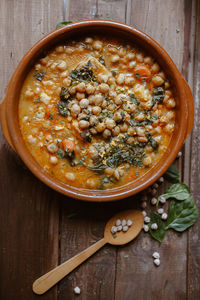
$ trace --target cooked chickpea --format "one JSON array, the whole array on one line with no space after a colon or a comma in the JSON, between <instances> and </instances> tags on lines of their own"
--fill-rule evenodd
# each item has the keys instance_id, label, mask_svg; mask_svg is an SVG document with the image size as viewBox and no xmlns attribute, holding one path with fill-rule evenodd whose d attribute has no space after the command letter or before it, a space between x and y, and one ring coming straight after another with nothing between
<instances>
[{"instance_id":1,"label":"cooked chickpea","mask_svg":"<svg viewBox=\"0 0 200 300\"><path fill-rule=\"evenodd\" d=\"M58 148L59 147L55 144L57 143L51 143L47 146L47 150L51 153L53 153L57 152Z\"/></svg>"},{"instance_id":2,"label":"cooked chickpea","mask_svg":"<svg viewBox=\"0 0 200 300\"><path fill-rule=\"evenodd\" d=\"M55 50L57 53L61 53L64 52L64 47L62 46L57 46Z\"/></svg>"},{"instance_id":3,"label":"cooked chickpea","mask_svg":"<svg viewBox=\"0 0 200 300\"><path fill-rule=\"evenodd\" d=\"M70 86L69 92L72 96L73 95L76 93L76 86L72 86L71 88Z\"/></svg>"},{"instance_id":4,"label":"cooked chickpea","mask_svg":"<svg viewBox=\"0 0 200 300\"><path fill-rule=\"evenodd\" d=\"M175 112L173 111L169 111L168 113L167 111L166 118L169 120L173 120L175 117Z\"/></svg>"},{"instance_id":5,"label":"cooked chickpea","mask_svg":"<svg viewBox=\"0 0 200 300\"><path fill-rule=\"evenodd\" d=\"M55 164L54 165L58 163L58 160L56 156L51 156L50 159L51 164Z\"/></svg>"},{"instance_id":6,"label":"cooked chickpea","mask_svg":"<svg viewBox=\"0 0 200 300\"><path fill-rule=\"evenodd\" d=\"M102 102L101 106L103 109L107 107L108 102L105 100L103 100L103 104Z\"/></svg>"},{"instance_id":7,"label":"cooked chickpea","mask_svg":"<svg viewBox=\"0 0 200 300\"><path fill-rule=\"evenodd\" d=\"M148 153L152 153L153 152L153 148L151 146L147 145L145 148L146 152Z\"/></svg>"},{"instance_id":8,"label":"cooked chickpea","mask_svg":"<svg viewBox=\"0 0 200 300\"><path fill-rule=\"evenodd\" d=\"M87 179L86 183L87 187L92 189L96 187L96 183L94 179L92 178L88 178L90 179Z\"/></svg>"},{"instance_id":9,"label":"cooked chickpea","mask_svg":"<svg viewBox=\"0 0 200 300\"><path fill-rule=\"evenodd\" d=\"M66 46L65 51L67 54L72 54L74 51L75 50L71 47L67 47Z\"/></svg>"},{"instance_id":10,"label":"cooked chickpea","mask_svg":"<svg viewBox=\"0 0 200 300\"><path fill-rule=\"evenodd\" d=\"M114 136L118 136L120 132L120 127L119 126L115 126L112 130L112 135Z\"/></svg>"},{"instance_id":11,"label":"cooked chickpea","mask_svg":"<svg viewBox=\"0 0 200 300\"><path fill-rule=\"evenodd\" d=\"M127 60L133 60L135 57L135 53L131 52L127 54L126 57Z\"/></svg>"},{"instance_id":12,"label":"cooked chickpea","mask_svg":"<svg viewBox=\"0 0 200 300\"><path fill-rule=\"evenodd\" d=\"M120 171L116 170L114 172L114 176L116 180L119 180L120 177L119 172Z\"/></svg>"},{"instance_id":13,"label":"cooked chickpea","mask_svg":"<svg viewBox=\"0 0 200 300\"><path fill-rule=\"evenodd\" d=\"M105 83L101 83L99 86L99 91L103 93L107 93L109 90L109 85Z\"/></svg>"},{"instance_id":14,"label":"cooked chickpea","mask_svg":"<svg viewBox=\"0 0 200 300\"><path fill-rule=\"evenodd\" d=\"M135 79L131 76L126 76L125 79L125 84L129 86L133 85L135 81Z\"/></svg>"},{"instance_id":15,"label":"cooked chickpea","mask_svg":"<svg viewBox=\"0 0 200 300\"><path fill-rule=\"evenodd\" d=\"M99 123L101 122L99 122L96 126L97 133L98 132L103 132L106 128L106 124L105 126L104 122Z\"/></svg>"},{"instance_id":16,"label":"cooked chickpea","mask_svg":"<svg viewBox=\"0 0 200 300\"><path fill-rule=\"evenodd\" d=\"M25 93L25 96L29 98L30 97L34 96L34 91L33 93L32 89L28 89Z\"/></svg>"},{"instance_id":17,"label":"cooked chickpea","mask_svg":"<svg viewBox=\"0 0 200 300\"><path fill-rule=\"evenodd\" d=\"M105 174L110 177L111 176L113 175L114 171L114 169L109 167L105 169Z\"/></svg>"},{"instance_id":18,"label":"cooked chickpea","mask_svg":"<svg viewBox=\"0 0 200 300\"><path fill-rule=\"evenodd\" d=\"M154 140L159 143L161 142L162 138L162 136L157 136L153 138L155 139Z\"/></svg>"},{"instance_id":19,"label":"cooked chickpea","mask_svg":"<svg viewBox=\"0 0 200 300\"><path fill-rule=\"evenodd\" d=\"M160 126L158 126L154 129L154 133L160 134L162 130Z\"/></svg>"},{"instance_id":20,"label":"cooked chickpea","mask_svg":"<svg viewBox=\"0 0 200 300\"><path fill-rule=\"evenodd\" d=\"M94 95L90 95L88 98L90 105L94 104L94 98L95 100Z\"/></svg>"},{"instance_id":21,"label":"cooked chickpea","mask_svg":"<svg viewBox=\"0 0 200 300\"><path fill-rule=\"evenodd\" d=\"M136 64L136 61L132 61L129 63L129 67L130 69L135 68Z\"/></svg>"},{"instance_id":22,"label":"cooked chickpea","mask_svg":"<svg viewBox=\"0 0 200 300\"><path fill-rule=\"evenodd\" d=\"M151 70L154 74L155 73L159 72L160 67L159 66L157 63L154 63L151 68Z\"/></svg>"},{"instance_id":23,"label":"cooked chickpea","mask_svg":"<svg viewBox=\"0 0 200 300\"><path fill-rule=\"evenodd\" d=\"M71 172L66 172L65 175L66 179L70 181L74 181L75 179L75 174Z\"/></svg>"},{"instance_id":24,"label":"cooked chickpea","mask_svg":"<svg viewBox=\"0 0 200 300\"><path fill-rule=\"evenodd\" d=\"M86 88L86 86L84 82L79 82L81 83L77 84L76 89L78 92L83 93L85 92Z\"/></svg>"},{"instance_id":25,"label":"cooked chickpea","mask_svg":"<svg viewBox=\"0 0 200 300\"><path fill-rule=\"evenodd\" d=\"M79 126L81 129L85 129L89 127L89 122L84 120L80 120L79 122Z\"/></svg>"},{"instance_id":26,"label":"cooked chickpea","mask_svg":"<svg viewBox=\"0 0 200 300\"><path fill-rule=\"evenodd\" d=\"M90 44L92 44L93 40L91 37L87 37L86 39L85 37L85 43Z\"/></svg>"},{"instance_id":27,"label":"cooked chickpea","mask_svg":"<svg viewBox=\"0 0 200 300\"><path fill-rule=\"evenodd\" d=\"M91 84L88 84L85 89L86 93L90 95L93 94L94 94L94 93L96 89L96 87Z\"/></svg>"},{"instance_id":28,"label":"cooked chickpea","mask_svg":"<svg viewBox=\"0 0 200 300\"><path fill-rule=\"evenodd\" d=\"M128 125L125 123L124 123L120 125L120 131L123 132L127 132L128 128Z\"/></svg>"},{"instance_id":29,"label":"cooked chickpea","mask_svg":"<svg viewBox=\"0 0 200 300\"><path fill-rule=\"evenodd\" d=\"M113 77L109 77L108 80L108 84L111 85L112 83L112 86L115 82L115 78Z\"/></svg>"},{"instance_id":30,"label":"cooked chickpea","mask_svg":"<svg viewBox=\"0 0 200 300\"><path fill-rule=\"evenodd\" d=\"M81 110L79 105L75 103L74 103L71 108L71 112L73 116L77 116L80 112Z\"/></svg>"},{"instance_id":31,"label":"cooked chickpea","mask_svg":"<svg viewBox=\"0 0 200 300\"><path fill-rule=\"evenodd\" d=\"M150 57L148 56L144 58L144 62L150 65L154 64L153 63L153 59Z\"/></svg>"},{"instance_id":32,"label":"cooked chickpea","mask_svg":"<svg viewBox=\"0 0 200 300\"><path fill-rule=\"evenodd\" d=\"M148 156L144 158L143 161L144 166L150 167L149 166L151 165L152 161L151 157L149 156Z\"/></svg>"},{"instance_id":33,"label":"cooked chickpea","mask_svg":"<svg viewBox=\"0 0 200 300\"><path fill-rule=\"evenodd\" d=\"M170 86L170 85L169 81L165 81L165 89L169 88Z\"/></svg>"},{"instance_id":34,"label":"cooked chickpea","mask_svg":"<svg viewBox=\"0 0 200 300\"><path fill-rule=\"evenodd\" d=\"M78 93L80 92L76 93L76 96L77 100L81 100L85 98L85 93Z\"/></svg>"},{"instance_id":35,"label":"cooked chickpea","mask_svg":"<svg viewBox=\"0 0 200 300\"><path fill-rule=\"evenodd\" d=\"M89 121L91 126L95 126L98 122L98 118L96 116L92 115L92 117L91 115Z\"/></svg>"},{"instance_id":36,"label":"cooked chickpea","mask_svg":"<svg viewBox=\"0 0 200 300\"><path fill-rule=\"evenodd\" d=\"M116 125L116 124L114 120L110 118L106 118L105 123L106 123L106 127L109 129L113 129Z\"/></svg>"},{"instance_id":37,"label":"cooked chickpea","mask_svg":"<svg viewBox=\"0 0 200 300\"><path fill-rule=\"evenodd\" d=\"M145 117L146 116L142 113L140 113L136 115L135 118L137 121L143 121Z\"/></svg>"},{"instance_id":38,"label":"cooked chickpea","mask_svg":"<svg viewBox=\"0 0 200 300\"><path fill-rule=\"evenodd\" d=\"M118 95L114 98L115 105L116 104L117 105L121 105L122 103L122 101L123 97L122 99L121 94L120 94Z\"/></svg>"},{"instance_id":39,"label":"cooked chickpea","mask_svg":"<svg viewBox=\"0 0 200 300\"><path fill-rule=\"evenodd\" d=\"M113 104L109 104L107 108L109 109L107 110L114 111L115 109L115 105Z\"/></svg>"},{"instance_id":40,"label":"cooked chickpea","mask_svg":"<svg viewBox=\"0 0 200 300\"><path fill-rule=\"evenodd\" d=\"M28 138L28 142L31 144L36 144L37 140L37 138L36 138L31 135L29 135Z\"/></svg>"},{"instance_id":41,"label":"cooked chickpea","mask_svg":"<svg viewBox=\"0 0 200 300\"><path fill-rule=\"evenodd\" d=\"M79 104L81 108L87 108L89 104L89 100L85 98L81 100Z\"/></svg>"},{"instance_id":42,"label":"cooked chickpea","mask_svg":"<svg viewBox=\"0 0 200 300\"><path fill-rule=\"evenodd\" d=\"M61 61L57 66L58 69L61 70L66 70L67 66L66 62L65 61Z\"/></svg>"},{"instance_id":43,"label":"cooked chickpea","mask_svg":"<svg viewBox=\"0 0 200 300\"><path fill-rule=\"evenodd\" d=\"M94 41L92 45L95 50L101 50L103 45L103 43L101 41L97 40L98 41Z\"/></svg>"},{"instance_id":44,"label":"cooked chickpea","mask_svg":"<svg viewBox=\"0 0 200 300\"><path fill-rule=\"evenodd\" d=\"M92 133L90 134L96 135L97 134L97 130L95 128L91 128L88 130Z\"/></svg>"},{"instance_id":45,"label":"cooked chickpea","mask_svg":"<svg viewBox=\"0 0 200 300\"><path fill-rule=\"evenodd\" d=\"M169 108L174 108L176 105L175 100L173 98L169 98L171 99L168 99L165 103L168 109Z\"/></svg>"},{"instance_id":46,"label":"cooked chickpea","mask_svg":"<svg viewBox=\"0 0 200 300\"><path fill-rule=\"evenodd\" d=\"M116 80L117 84L122 85L123 84L125 79L125 75L123 74L119 74Z\"/></svg>"},{"instance_id":47,"label":"cooked chickpea","mask_svg":"<svg viewBox=\"0 0 200 300\"><path fill-rule=\"evenodd\" d=\"M111 136L111 131L109 129L105 129L103 132L103 137L107 139L108 138Z\"/></svg>"},{"instance_id":48,"label":"cooked chickpea","mask_svg":"<svg viewBox=\"0 0 200 300\"><path fill-rule=\"evenodd\" d=\"M103 98L102 94L97 94L95 95L94 96L94 104L97 106L101 106L102 102L103 102Z\"/></svg>"},{"instance_id":49,"label":"cooked chickpea","mask_svg":"<svg viewBox=\"0 0 200 300\"><path fill-rule=\"evenodd\" d=\"M154 76L153 78L152 76L152 82L153 82L155 86L160 86L164 83L164 79L162 77L158 76Z\"/></svg>"},{"instance_id":50,"label":"cooked chickpea","mask_svg":"<svg viewBox=\"0 0 200 300\"><path fill-rule=\"evenodd\" d=\"M123 47L121 47L118 51L119 56L122 57L126 55L126 49Z\"/></svg>"},{"instance_id":51,"label":"cooked chickpea","mask_svg":"<svg viewBox=\"0 0 200 300\"><path fill-rule=\"evenodd\" d=\"M63 86L68 87L69 87L71 83L71 79L67 78L66 77L63 81Z\"/></svg>"},{"instance_id":52,"label":"cooked chickpea","mask_svg":"<svg viewBox=\"0 0 200 300\"><path fill-rule=\"evenodd\" d=\"M132 136L136 134L136 132L134 128L133 127L129 127L128 130L128 134Z\"/></svg>"},{"instance_id":53,"label":"cooked chickpea","mask_svg":"<svg viewBox=\"0 0 200 300\"><path fill-rule=\"evenodd\" d=\"M112 55L111 57L111 61L112 63L116 63L119 62L120 57L118 56L120 55Z\"/></svg>"},{"instance_id":54,"label":"cooked chickpea","mask_svg":"<svg viewBox=\"0 0 200 300\"><path fill-rule=\"evenodd\" d=\"M143 54L141 53L137 53L136 56L137 61L139 62L143 62L144 58Z\"/></svg>"},{"instance_id":55,"label":"cooked chickpea","mask_svg":"<svg viewBox=\"0 0 200 300\"><path fill-rule=\"evenodd\" d=\"M119 122L122 120L122 115L120 111L118 111L114 113L114 121Z\"/></svg>"},{"instance_id":56,"label":"cooked chickpea","mask_svg":"<svg viewBox=\"0 0 200 300\"><path fill-rule=\"evenodd\" d=\"M98 74L98 76L97 77L100 82L102 82L106 83L108 80L108 75L102 74Z\"/></svg>"},{"instance_id":57,"label":"cooked chickpea","mask_svg":"<svg viewBox=\"0 0 200 300\"><path fill-rule=\"evenodd\" d=\"M145 142L144 143L148 142L148 141L147 137L143 137L141 136L140 138L140 136L137 138L138 142L143 142L141 143Z\"/></svg>"},{"instance_id":58,"label":"cooked chickpea","mask_svg":"<svg viewBox=\"0 0 200 300\"><path fill-rule=\"evenodd\" d=\"M101 107L97 106L94 106L92 109L93 114L95 115L99 115L101 112Z\"/></svg>"},{"instance_id":59,"label":"cooked chickpea","mask_svg":"<svg viewBox=\"0 0 200 300\"><path fill-rule=\"evenodd\" d=\"M174 124L169 124L171 123L167 124L164 128L164 131L168 133L172 133L174 129Z\"/></svg>"},{"instance_id":60,"label":"cooked chickpea","mask_svg":"<svg viewBox=\"0 0 200 300\"><path fill-rule=\"evenodd\" d=\"M136 132L138 136L143 136L141 137L145 136L145 129L141 127L137 127L136 130Z\"/></svg>"},{"instance_id":61,"label":"cooked chickpea","mask_svg":"<svg viewBox=\"0 0 200 300\"><path fill-rule=\"evenodd\" d=\"M133 137L129 137L131 138L128 138L126 142L128 143L126 144L132 144L136 141L135 140Z\"/></svg>"}]
</instances>

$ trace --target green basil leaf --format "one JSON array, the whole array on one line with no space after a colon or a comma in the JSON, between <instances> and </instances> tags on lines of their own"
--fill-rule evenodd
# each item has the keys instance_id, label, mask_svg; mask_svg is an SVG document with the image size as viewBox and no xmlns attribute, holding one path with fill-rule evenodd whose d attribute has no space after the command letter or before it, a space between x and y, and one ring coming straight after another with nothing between
<instances>
[{"instance_id":1,"label":"green basil leaf","mask_svg":"<svg viewBox=\"0 0 200 300\"><path fill-rule=\"evenodd\" d=\"M166 230L170 228L174 229L176 231L181 232L185 230L194 224L198 217L198 210L195 202L193 198L189 197L183 201L179 202L172 200L170 204L169 213L166 229Z\"/></svg>"},{"instance_id":2,"label":"green basil leaf","mask_svg":"<svg viewBox=\"0 0 200 300\"><path fill-rule=\"evenodd\" d=\"M182 201L186 199L190 196L190 191L187 185L183 183L177 183L172 185L165 191L166 192L158 197L158 202L161 197L164 197L166 200L170 198L174 198L174 199Z\"/></svg>"},{"instance_id":3,"label":"green basil leaf","mask_svg":"<svg viewBox=\"0 0 200 300\"><path fill-rule=\"evenodd\" d=\"M61 22L56 25L56 29L57 29L65 25L72 23L72 21L65 21Z\"/></svg>"},{"instance_id":4,"label":"green basil leaf","mask_svg":"<svg viewBox=\"0 0 200 300\"><path fill-rule=\"evenodd\" d=\"M163 178L166 178L169 182L176 183L180 182L180 175L178 170L174 164L173 163L165 173L163 176L165 177Z\"/></svg>"},{"instance_id":5,"label":"green basil leaf","mask_svg":"<svg viewBox=\"0 0 200 300\"><path fill-rule=\"evenodd\" d=\"M151 220L149 224L149 231L152 237L161 243L165 235L165 226L162 220L161 221L161 216L157 213L153 212L150 214L150 218ZM152 231L151 226L154 222L155 223L158 225L158 229L157 230L153 230Z\"/></svg>"}]
</instances>

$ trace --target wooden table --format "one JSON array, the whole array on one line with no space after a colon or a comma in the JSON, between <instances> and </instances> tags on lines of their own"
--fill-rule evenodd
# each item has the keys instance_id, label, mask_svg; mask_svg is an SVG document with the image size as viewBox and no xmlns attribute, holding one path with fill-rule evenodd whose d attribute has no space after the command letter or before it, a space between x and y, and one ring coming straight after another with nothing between
<instances>
[{"instance_id":1,"label":"wooden table","mask_svg":"<svg viewBox=\"0 0 200 300\"><path fill-rule=\"evenodd\" d=\"M114 213L119 210L138 206L138 196L114 203L102 204L87 203L67 198L55 192L43 184L29 172L17 156L8 145L1 132L0 155L0 267L1 277L0 300L24 300L39 299L37 295L33 294L31 287L34 280L39 276L95 242L102 237L106 220ZM195 102L195 122L193 132L183 148L183 155L178 164L183 180L190 185L191 191L198 203L200 199L200 162L200 101L200 1L184 0L71 0L0 0L0 50L1 70L0 74L1 92L1 99L4 96L9 79L22 56L37 40L50 31L54 29L57 23L64 20L72 21L95 18L113 19L135 26L148 34L160 43L169 53L192 88ZM106 246L90 259L64 279L56 286L44 295L40 299L57 300L79 299L92 300L133 300L153 299L181 300L188 299L195 300L200 299L200 219L188 232L180 234L170 231L166 236L161 246L148 235L142 232L137 240L123 247ZM153 265L152 254L156 250L160 251L161 258L161 264L158 269ZM81 289L81 296L75 296L72 289L78 285Z\"/></svg>"}]
</instances>

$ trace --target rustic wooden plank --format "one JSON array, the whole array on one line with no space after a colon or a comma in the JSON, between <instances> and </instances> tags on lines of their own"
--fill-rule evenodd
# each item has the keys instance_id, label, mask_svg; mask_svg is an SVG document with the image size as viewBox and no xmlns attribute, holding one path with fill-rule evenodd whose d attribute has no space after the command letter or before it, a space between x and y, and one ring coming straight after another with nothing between
<instances>
[{"instance_id":1,"label":"rustic wooden plank","mask_svg":"<svg viewBox=\"0 0 200 300\"><path fill-rule=\"evenodd\" d=\"M59 206L55 196L57 194L48 188L38 180L25 168L23 164L17 156L10 148L1 134L0 137L0 163L1 167L0 178L0 200L1 204L0 217L1 244L0 251L0 268L1 272L0 291L0 299L36 299L39 297L34 295L31 288L33 282L37 277L51 268L57 265L58 257L58 240ZM34 1L16 0L18 1L2 0L0 3L0 23L1 27L0 36L1 41L0 48L0 54L1 70L0 74L1 92L1 96L3 97L8 81L17 64L26 51L44 34L53 29L62 16L62 4L55 0ZM54 300L57 299L57 291L55 287L47 294L42 299Z\"/></svg>"},{"instance_id":2,"label":"rustic wooden plank","mask_svg":"<svg viewBox=\"0 0 200 300\"><path fill-rule=\"evenodd\" d=\"M114 213L120 209L118 204L105 204L85 203L71 199L66 199L61 196L61 208L62 216L60 230L61 239L60 244L61 251L60 256L60 262L62 262L89 246L102 237L105 223ZM69 299L77 299L73 292L73 288L78 285L81 289L81 294L78 299L95 300L93 299L110 300L114 299L116 254L116 247L106 246L81 266L74 271L70 275L63 279L59 286L59 300ZM72 0L66 6L66 20L75 20L95 18L112 18L123 22L125 21L126 1L122 0L118 1L105 1L101 0L97 1L82 1ZM74 218L69 217L75 212Z\"/></svg>"},{"instance_id":3,"label":"rustic wooden plank","mask_svg":"<svg viewBox=\"0 0 200 300\"><path fill-rule=\"evenodd\" d=\"M179 235L171 231L166 236L161 245L155 241L147 234L143 233L134 241L129 245L122 248L118 249L117 264L116 282L115 299L162 299L186 299L187 243L187 234ZM148 34L161 44L165 48L177 65L180 70L182 69L183 55L184 51L189 51L185 43L185 31L187 27L185 16L184 3L182 0L176 1L171 0L167 1L144 1L135 0L131 2L131 24L135 26ZM153 265L152 253L157 250L161 256L161 264L158 269ZM182 162L179 159L176 163L181 171ZM159 190L160 194L166 187L165 183ZM184 64L188 65L188 57L184 57ZM152 206L148 205L147 211L152 210Z\"/></svg>"},{"instance_id":4,"label":"rustic wooden plank","mask_svg":"<svg viewBox=\"0 0 200 300\"><path fill-rule=\"evenodd\" d=\"M200 95L200 1L193 1L193 17L195 29L195 33L193 41L194 43L194 57L191 53L191 59L194 58L193 77L193 94L195 102L195 111L193 132L192 132L190 148L191 151L190 166L188 169L190 171L189 174L190 186L192 194L197 202L198 208L200 208L200 189L199 185L200 175L200 142L199 138L200 118L200 101L199 103ZM200 280L200 254L199 250L200 230L200 219L198 219L195 225L191 228L189 232L188 247L188 290L187 296L189 300L198 299L200 294L200 288L199 284Z\"/></svg>"}]
</instances>

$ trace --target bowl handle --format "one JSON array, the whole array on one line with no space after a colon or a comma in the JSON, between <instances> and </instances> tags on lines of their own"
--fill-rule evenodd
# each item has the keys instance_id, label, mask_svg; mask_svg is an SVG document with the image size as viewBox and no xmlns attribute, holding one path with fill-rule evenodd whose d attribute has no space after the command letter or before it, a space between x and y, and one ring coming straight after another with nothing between
<instances>
[{"instance_id":1,"label":"bowl handle","mask_svg":"<svg viewBox=\"0 0 200 300\"><path fill-rule=\"evenodd\" d=\"M188 118L187 131L185 136L185 140L187 139L192 130L194 122L194 107L193 96L190 88L188 84L184 78L182 77L183 84L185 92L185 97L188 108Z\"/></svg>"},{"instance_id":2,"label":"bowl handle","mask_svg":"<svg viewBox=\"0 0 200 300\"><path fill-rule=\"evenodd\" d=\"M16 151L12 143L9 132L6 119L6 98L7 100L6 95L2 102L1 104L0 102L0 122L2 131L8 143L15 152L16 152Z\"/></svg>"}]
</instances>

